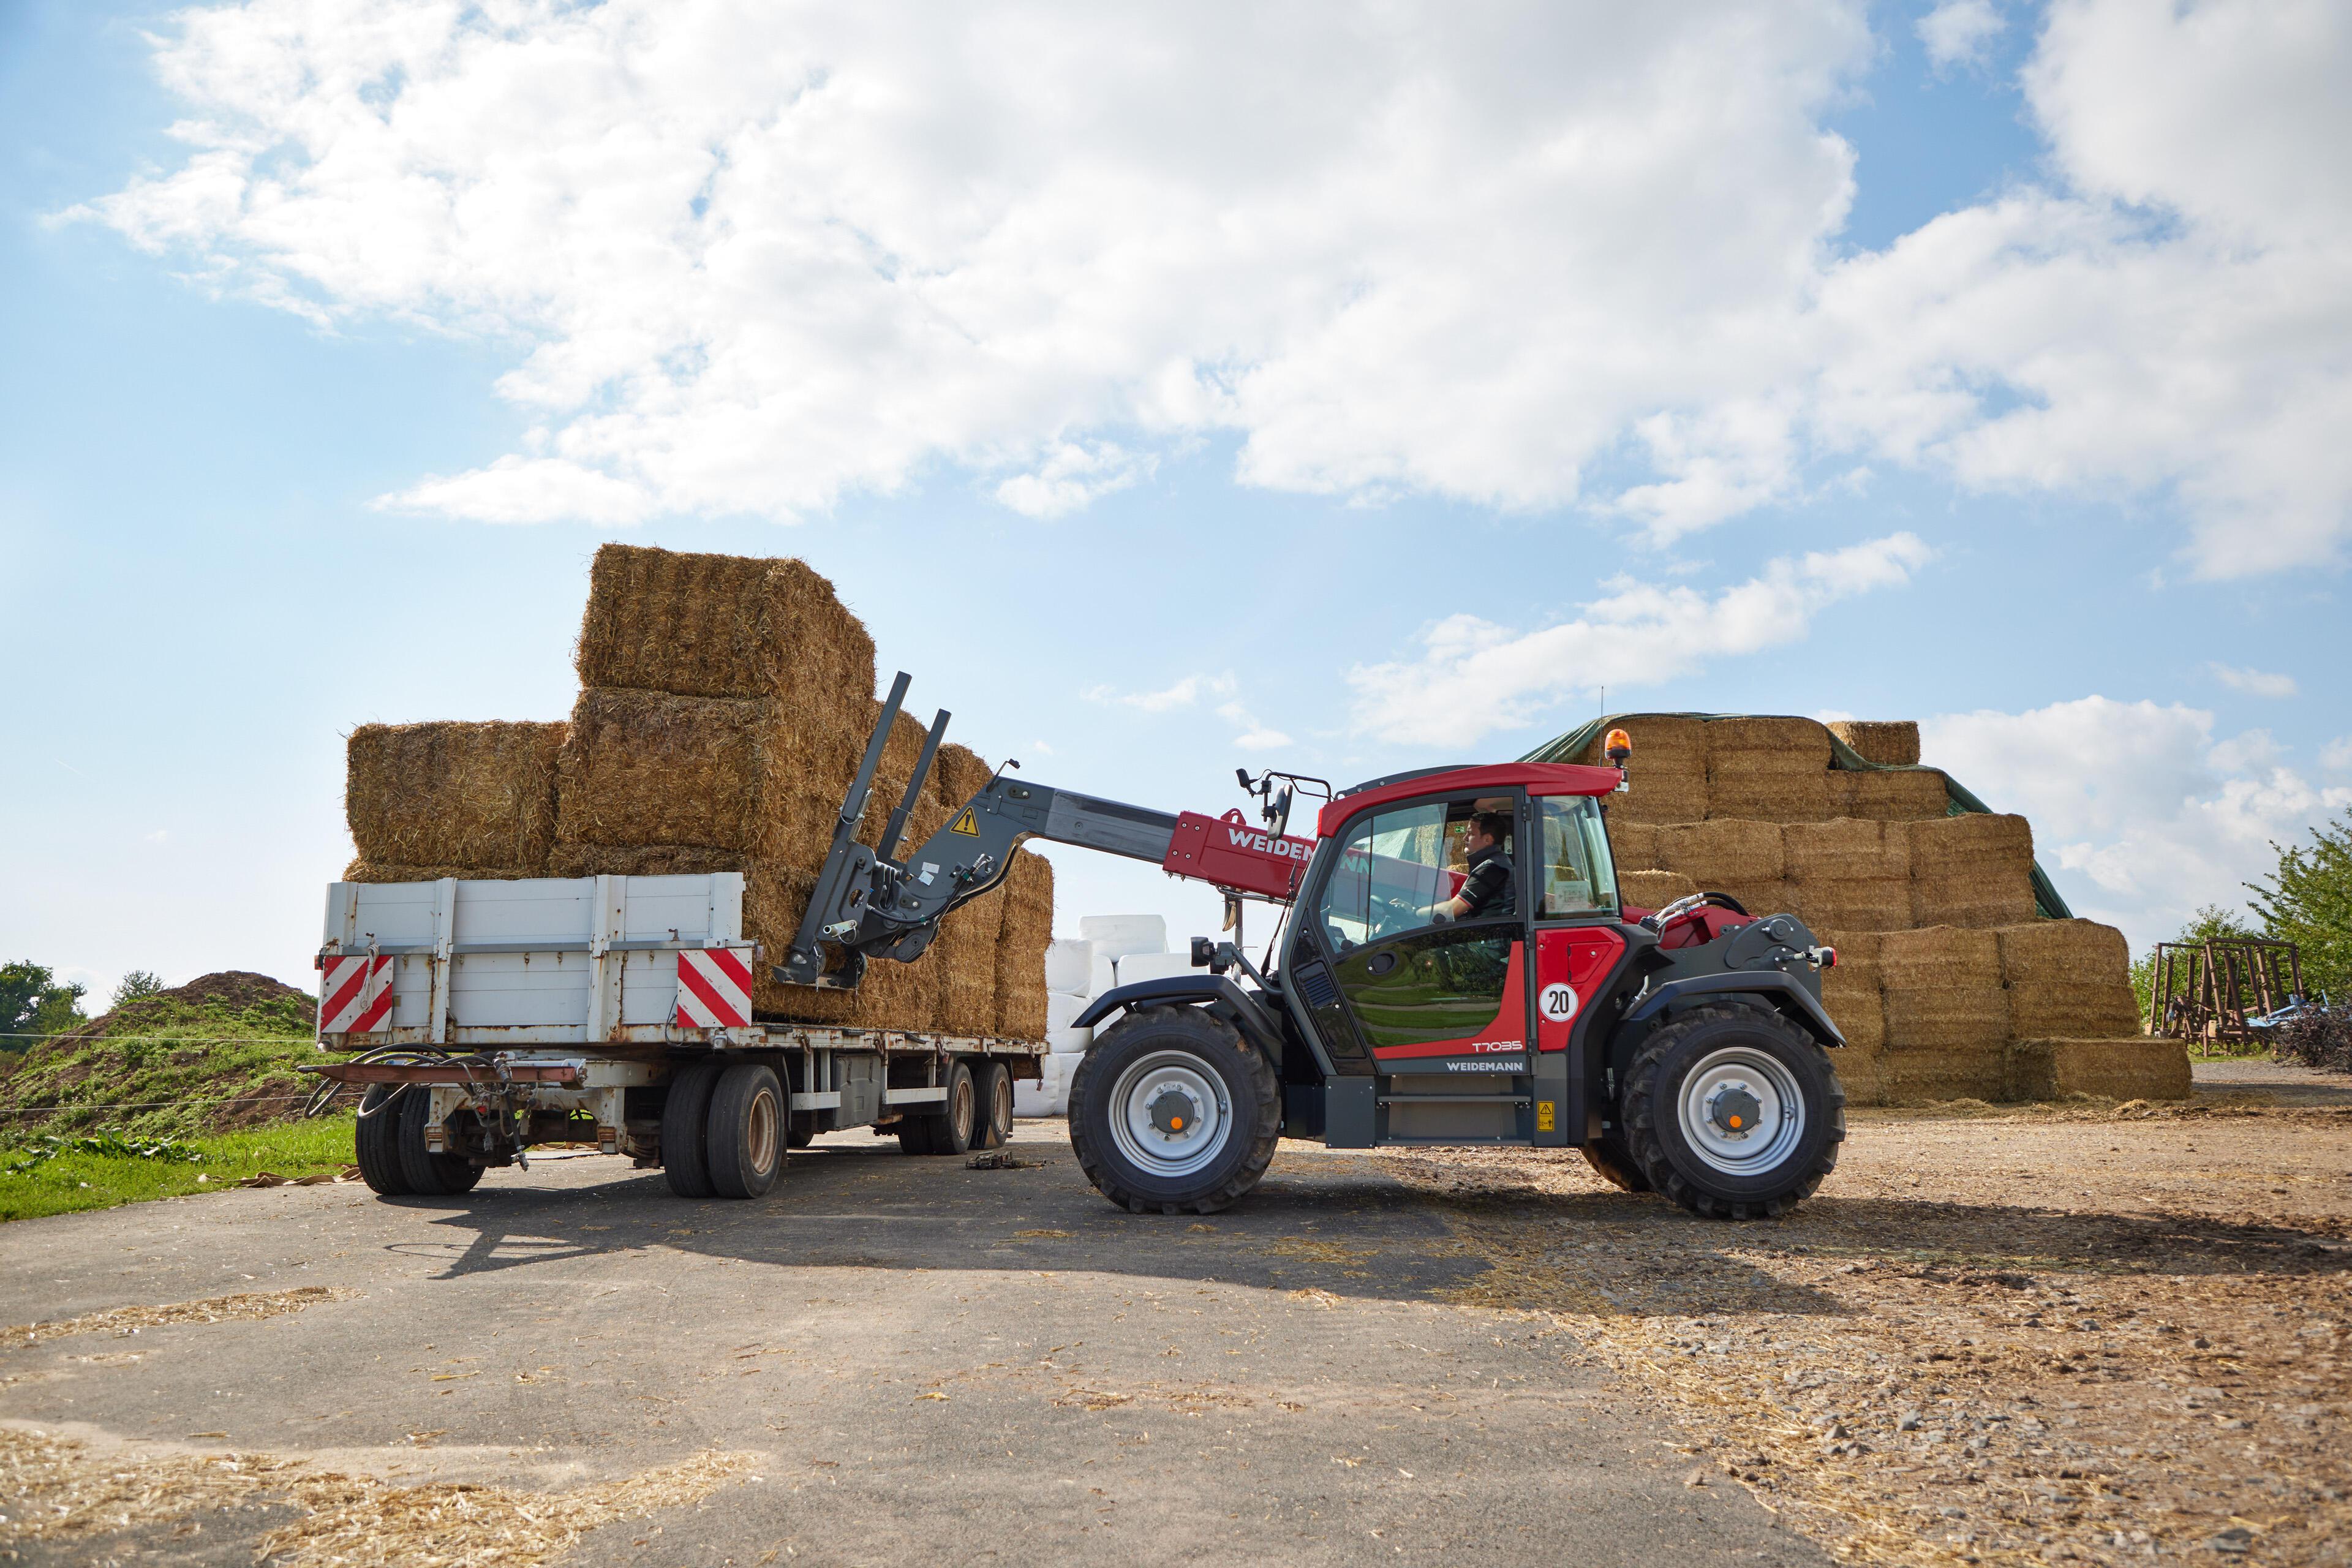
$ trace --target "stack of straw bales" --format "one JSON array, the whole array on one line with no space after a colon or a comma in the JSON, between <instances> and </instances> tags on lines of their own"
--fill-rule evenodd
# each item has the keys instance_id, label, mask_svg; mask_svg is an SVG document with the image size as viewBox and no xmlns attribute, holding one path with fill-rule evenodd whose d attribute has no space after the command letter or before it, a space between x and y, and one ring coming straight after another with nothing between
<instances>
[{"instance_id":1,"label":"stack of straw bales","mask_svg":"<svg viewBox=\"0 0 2352 1568\"><path fill-rule=\"evenodd\" d=\"M346 813L362 856L346 875L356 880L403 880L438 876L501 877L740 873L746 878L745 933L778 957L793 935L832 840L836 814L878 712L873 641L824 579L803 563L606 544L597 552L575 661L583 686L568 723L366 725L351 736ZM876 961L854 993L779 986L762 972L754 1010L770 1018L1034 1039L1044 1035L1044 953L1051 927L1052 874L1044 859L1021 851L1003 885L944 920L929 952L913 963ZM909 815L907 845L921 843L991 776L989 764L964 747L945 745ZM901 799L919 757L925 727L902 712L889 737L860 835L870 845Z\"/></svg>"},{"instance_id":2,"label":"stack of straw bales","mask_svg":"<svg viewBox=\"0 0 2352 1568\"><path fill-rule=\"evenodd\" d=\"M2042 1097L2077 1091L2152 1098L2187 1093L2186 1059L2176 1044L2141 1037L2122 934L2089 921L2037 918L2031 827L2021 816L1949 812L1946 776L1919 765L1918 728L1910 722L1639 715L1617 721L1633 737L1632 791L1611 803L1611 836L1626 904L1652 910L1700 888L1727 892L1756 913L1790 910L1839 950L1840 964L1823 975L1824 1004L1853 1046L1838 1064L1854 1100ZM1838 766L1832 735L1874 767ZM1598 739L1580 760L1603 762Z\"/></svg>"}]
</instances>

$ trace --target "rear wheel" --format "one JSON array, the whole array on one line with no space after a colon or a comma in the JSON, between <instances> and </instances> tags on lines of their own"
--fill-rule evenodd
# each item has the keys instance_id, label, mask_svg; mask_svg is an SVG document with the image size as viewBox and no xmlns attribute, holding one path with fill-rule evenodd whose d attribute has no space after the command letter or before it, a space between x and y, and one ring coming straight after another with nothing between
<instances>
[{"instance_id":1,"label":"rear wheel","mask_svg":"<svg viewBox=\"0 0 2352 1568\"><path fill-rule=\"evenodd\" d=\"M1003 1146L1009 1139L1013 1116L1013 1095L1011 1076L1005 1064L993 1060L982 1060L973 1071L975 1091L972 1148L990 1151Z\"/></svg>"},{"instance_id":2,"label":"rear wheel","mask_svg":"<svg viewBox=\"0 0 2352 1568\"><path fill-rule=\"evenodd\" d=\"M976 1088L971 1069L961 1060L950 1064L943 1112L924 1118L928 1125L929 1152L943 1155L961 1155L973 1146L978 1118Z\"/></svg>"},{"instance_id":3,"label":"rear wheel","mask_svg":"<svg viewBox=\"0 0 2352 1568\"><path fill-rule=\"evenodd\" d=\"M933 1117L910 1115L903 1117L896 1129L903 1152L911 1155L925 1155L933 1152L931 1139Z\"/></svg>"},{"instance_id":4,"label":"rear wheel","mask_svg":"<svg viewBox=\"0 0 2352 1568\"><path fill-rule=\"evenodd\" d=\"M1097 1038L1076 1068L1067 1113L1073 1150L1088 1178L1108 1199L1138 1213L1214 1213L1255 1188L1271 1160L1280 1129L1279 1086L1269 1063L1229 1026L1198 1008L1181 1005L1132 1013Z\"/></svg>"},{"instance_id":5,"label":"rear wheel","mask_svg":"<svg viewBox=\"0 0 2352 1568\"><path fill-rule=\"evenodd\" d=\"M778 1076L769 1066L744 1061L726 1068L718 1079L710 1099L705 1150L709 1180L718 1196L740 1199L761 1195L772 1186L784 1161L786 1113Z\"/></svg>"},{"instance_id":6,"label":"rear wheel","mask_svg":"<svg viewBox=\"0 0 2352 1568\"><path fill-rule=\"evenodd\" d=\"M409 1193L425 1196L459 1195L471 1190L480 1180L482 1168L460 1154L431 1151L425 1135L430 1125L431 1090L424 1085L411 1086L398 1106L397 1131L399 1162Z\"/></svg>"},{"instance_id":7,"label":"rear wheel","mask_svg":"<svg viewBox=\"0 0 2352 1568\"><path fill-rule=\"evenodd\" d=\"M1613 1185L1627 1193L1644 1194L1653 1190L1652 1184L1623 1142L1622 1131L1604 1135L1601 1141L1582 1146L1583 1156L1594 1172Z\"/></svg>"},{"instance_id":8,"label":"rear wheel","mask_svg":"<svg viewBox=\"0 0 2352 1568\"><path fill-rule=\"evenodd\" d=\"M398 1133L405 1101L393 1101L398 1086L381 1084L371 1086L363 1095L355 1129L355 1159L366 1184L376 1194L388 1196L407 1194L410 1190L400 1159Z\"/></svg>"},{"instance_id":9,"label":"rear wheel","mask_svg":"<svg viewBox=\"0 0 2352 1568\"><path fill-rule=\"evenodd\" d=\"M1654 1188L1698 1215L1738 1219L1777 1216L1812 1193L1834 1167L1844 1131L1844 1095L1822 1049L1811 1037L1779 1016L1741 1005L1701 1008L1656 1031L1637 1053L1627 1074L1622 1115L1628 1150Z\"/></svg>"},{"instance_id":10,"label":"rear wheel","mask_svg":"<svg viewBox=\"0 0 2352 1568\"><path fill-rule=\"evenodd\" d=\"M674 1072L664 1103L660 1136L660 1150L666 1179L674 1193L683 1198L706 1198L714 1195L707 1152L709 1113L720 1064L697 1062Z\"/></svg>"}]
</instances>

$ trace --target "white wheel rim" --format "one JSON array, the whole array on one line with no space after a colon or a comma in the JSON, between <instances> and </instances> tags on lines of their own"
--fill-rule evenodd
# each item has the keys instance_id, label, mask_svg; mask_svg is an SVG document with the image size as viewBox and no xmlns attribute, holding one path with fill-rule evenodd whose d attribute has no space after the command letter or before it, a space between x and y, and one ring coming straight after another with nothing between
<instances>
[{"instance_id":1,"label":"white wheel rim","mask_svg":"<svg viewBox=\"0 0 2352 1568\"><path fill-rule=\"evenodd\" d=\"M764 1172L772 1167L777 1162L778 1120L775 1095L763 1089L754 1098L750 1110L747 1146L752 1168L755 1172Z\"/></svg>"},{"instance_id":2,"label":"white wheel rim","mask_svg":"<svg viewBox=\"0 0 2352 1568\"><path fill-rule=\"evenodd\" d=\"M1805 1102L1792 1072L1771 1054L1753 1047L1729 1047L1712 1053L1695 1064L1684 1080L1679 1099L1678 1123L1686 1143L1699 1159L1717 1172L1732 1175L1761 1175L1770 1173L1788 1159L1805 1133Z\"/></svg>"},{"instance_id":3,"label":"white wheel rim","mask_svg":"<svg viewBox=\"0 0 2352 1568\"><path fill-rule=\"evenodd\" d=\"M1157 1177L1180 1178L1196 1173L1213 1163L1230 1140L1233 1117L1221 1078L1197 1057L1179 1050L1150 1054L1126 1068L1113 1087L1109 1105L1112 1136L1122 1155L1142 1172Z\"/></svg>"}]
</instances>

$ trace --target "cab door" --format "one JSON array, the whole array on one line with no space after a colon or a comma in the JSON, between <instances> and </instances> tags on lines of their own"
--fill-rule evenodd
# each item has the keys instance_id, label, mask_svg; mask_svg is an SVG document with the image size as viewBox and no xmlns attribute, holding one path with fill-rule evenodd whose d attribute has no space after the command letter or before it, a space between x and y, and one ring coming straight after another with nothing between
<instances>
[{"instance_id":1,"label":"cab door","mask_svg":"<svg viewBox=\"0 0 2352 1568\"><path fill-rule=\"evenodd\" d=\"M1327 955L1339 1005L1380 1079L1375 1133L1381 1142L1494 1142L1524 1141L1528 1134L1532 992L1528 957L1528 885L1515 853L1525 835L1525 802L1513 796L1433 797L1381 807L1346 825L1327 875L1310 904L1318 944ZM1475 878L1469 846L1492 837L1496 846L1477 857L1481 866L1500 856L1507 875ZM1484 893L1482 903L1453 919L1440 912L1447 901Z\"/></svg>"}]
</instances>

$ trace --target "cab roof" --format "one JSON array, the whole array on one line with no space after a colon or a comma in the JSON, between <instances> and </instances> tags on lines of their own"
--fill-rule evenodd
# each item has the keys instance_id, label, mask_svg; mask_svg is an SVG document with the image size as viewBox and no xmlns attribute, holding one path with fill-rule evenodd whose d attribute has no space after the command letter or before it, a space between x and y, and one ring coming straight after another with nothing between
<instances>
[{"instance_id":1,"label":"cab roof","mask_svg":"<svg viewBox=\"0 0 2352 1568\"><path fill-rule=\"evenodd\" d=\"M1374 782L1343 794L1319 809L1317 825L1318 837L1331 837L1344 822L1366 807L1434 795L1455 795L1522 789L1531 795L1602 795L1614 792L1622 779L1617 768L1519 762L1492 765L1431 769Z\"/></svg>"}]
</instances>

